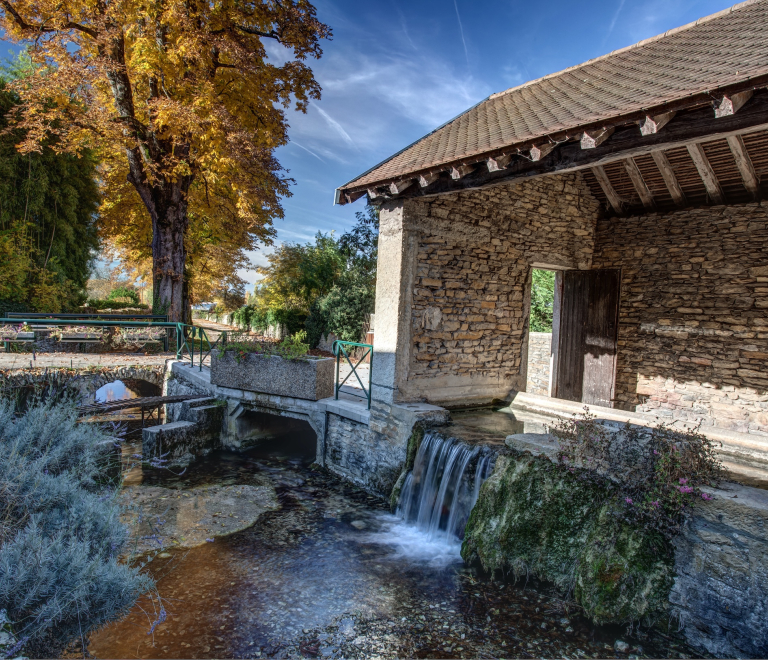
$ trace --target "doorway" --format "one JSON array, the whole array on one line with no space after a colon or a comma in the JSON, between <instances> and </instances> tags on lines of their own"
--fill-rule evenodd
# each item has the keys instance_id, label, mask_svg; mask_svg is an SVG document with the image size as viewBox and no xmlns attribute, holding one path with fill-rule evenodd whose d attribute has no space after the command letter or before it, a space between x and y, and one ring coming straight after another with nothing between
<instances>
[{"instance_id":1,"label":"doorway","mask_svg":"<svg viewBox=\"0 0 768 660\"><path fill-rule=\"evenodd\" d=\"M551 397L612 408L614 401L621 272L617 269L597 269L586 271L569 270L557 272L555 280L552 344L553 348Z\"/></svg>"}]
</instances>

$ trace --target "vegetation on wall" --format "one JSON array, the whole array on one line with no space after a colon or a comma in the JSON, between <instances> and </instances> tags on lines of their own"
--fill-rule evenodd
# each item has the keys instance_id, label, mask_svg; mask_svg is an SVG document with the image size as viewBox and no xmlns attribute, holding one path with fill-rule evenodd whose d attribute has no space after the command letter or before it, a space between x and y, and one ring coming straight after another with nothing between
<instances>
[{"instance_id":1,"label":"vegetation on wall","mask_svg":"<svg viewBox=\"0 0 768 660\"><path fill-rule=\"evenodd\" d=\"M592 620L598 623L654 622L667 614L669 593L673 580L673 539L695 502L705 503L710 497L701 487L718 481L722 473L711 443L697 432L680 431L662 427L652 430L627 426L618 433L611 433L589 415L565 422L552 431L561 444L557 462L524 454L500 455L493 474L484 484L468 523L461 555L468 561L478 559L486 569L511 571L516 577L531 574L552 582L574 598Z\"/></svg>"},{"instance_id":2,"label":"vegetation on wall","mask_svg":"<svg viewBox=\"0 0 768 660\"><path fill-rule=\"evenodd\" d=\"M83 152L80 157L59 153L55 140L46 140L39 151L22 154L16 148L25 138L25 131L15 130L0 135L0 308L9 311L59 312L76 306L85 299L84 290L98 244L96 225L99 193L96 181L96 163L91 152ZM2 71L0 77L0 131L6 130L10 119L18 110L19 97L8 89L3 79L29 74L29 63L22 58L13 66Z\"/></svg>"},{"instance_id":3,"label":"vegetation on wall","mask_svg":"<svg viewBox=\"0 0 768 660\"><path fill-rule=\"evenodd\" d=\"M554 294L555 272L533 268L532 273L531 304L530 313L530 330L534 332L552 332L554 301Z\"/></svg>"}]
</instances>

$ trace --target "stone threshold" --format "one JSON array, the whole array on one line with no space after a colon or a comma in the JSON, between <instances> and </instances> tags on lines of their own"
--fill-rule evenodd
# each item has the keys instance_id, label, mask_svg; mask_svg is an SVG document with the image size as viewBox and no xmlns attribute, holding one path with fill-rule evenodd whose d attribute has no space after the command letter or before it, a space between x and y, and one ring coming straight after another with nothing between
<instances>
[{"instance_id":1,"label":"stone threshold","mask_svg":"<svg viewBox=\"0 0 768 660\"><path fill-rule=\"evenodd\" d=\"M700 432L712 441L722 444L719 454L726 468L749 484L759 482L761 486L768 485L768 438L714 427L700 427ZM583 413L586 409L600 419L622 423L628 422L635 425L653 427L660 425L670 420L650 413L634 412L564 400L519 391L512 400L507 410L513 414L517 410L521 410L563 418L568 418Z\"/></svg>"}]
</instances>

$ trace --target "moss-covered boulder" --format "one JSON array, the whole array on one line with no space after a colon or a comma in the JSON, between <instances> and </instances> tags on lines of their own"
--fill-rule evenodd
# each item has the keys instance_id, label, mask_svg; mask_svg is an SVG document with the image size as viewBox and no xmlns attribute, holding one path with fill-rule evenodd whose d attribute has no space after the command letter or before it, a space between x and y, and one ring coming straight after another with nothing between
<instances>
[{"instance_id":1,"label":"moss-covered boulder","mask_svg":"<svg viewBox=\"0 0 768 660\"><path fill-rule=\"evenodd\" d=\"M595 623L651 622L665 615L673 579L673 558L669 543L655 531L636 528L625 521L615 490L609 482L602 483L584 478L544 458L525 455L499 455L493 473L483 486L466 528L462 557L468 562L479 560L486 570L511 572L517 577L530 574L554 583L566 593L571 594Z\"/></svg>"}]
</instances>

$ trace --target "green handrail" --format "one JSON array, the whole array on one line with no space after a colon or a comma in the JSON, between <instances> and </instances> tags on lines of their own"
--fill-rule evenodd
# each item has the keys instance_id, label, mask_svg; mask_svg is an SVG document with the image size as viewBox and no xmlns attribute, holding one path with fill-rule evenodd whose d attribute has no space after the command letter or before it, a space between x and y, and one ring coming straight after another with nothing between
<instances>
[{"instance_id":1,"label":"green handrail","mask_svg":"<svg viewBox=\"0 0 768 660\"><path fill-rule=\"evenodd\" d=\"M338 400L339 396L339 391L349 377L354 373L367 398L367 408L370 409L371 405L371 384L373 360L373 346L369 344L336 340L332 346L332 351L336 357L335 399ZM371 358L369 367L368 384L368 388L365 387L356 369L369 354ZM347 352L346 347L366 349L356 364L353 365ZM341 356L343 354L352 371L345 377L343 381L339 382L340 373L339 372Z\"/></svg>"},{"instance_id":2,"label":"green handrail","mask_svg":"<svg viewBox=\"0 0 768 660\"><path fill-rule=\"evenodd\" d=\"M194 339L197 334L200 338L200 370L202 370L204 357L203 352L203 338L207 343L209 348L206 357L218 341L211 344L203 328L182 323L157 321L153 322L145 322L124 320L120 321L98 320L78 320L75 325L72 319L65 320L61 319L19 318L0 318L0 323L5 324L20 325L25 324L29 325L64 326L79 325L79 326L135 328L148 327L162 327L173 328L176 333L176 360L182 360L185 351L190 356L191 366L194 366ZM189 335L192 339L192 347L190 348L188 340Z\"/></svg>"}]
</instances>

